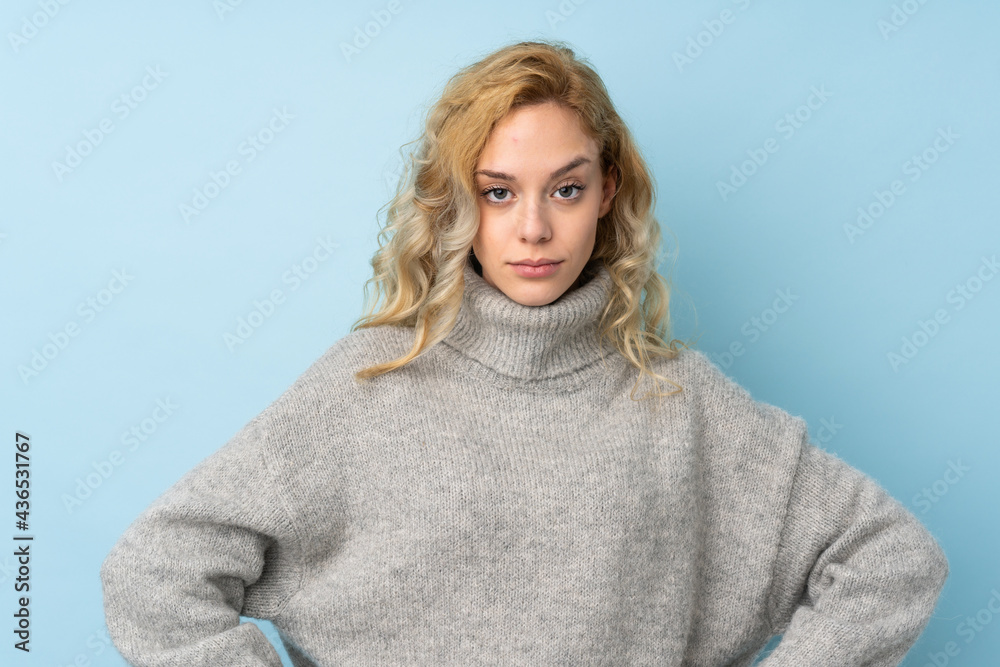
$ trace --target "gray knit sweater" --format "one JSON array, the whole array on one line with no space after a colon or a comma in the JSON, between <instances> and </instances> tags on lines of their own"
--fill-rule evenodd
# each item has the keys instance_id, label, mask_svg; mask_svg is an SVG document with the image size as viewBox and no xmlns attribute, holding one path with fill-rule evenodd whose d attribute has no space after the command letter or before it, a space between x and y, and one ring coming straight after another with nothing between
<instances>
[{"instance_id":1,"label":"gray knit sweater","mask_svg":"<svg viewBox=\"0 0 1000 667\"><path fill-rule=\"evenodd\" d=\"M240 623L240 615L273 621L295 666L384 665L586 665L747 666L770 637L784 633L764 667L897 666L927 624L949 571L944 552L924 526L871 478L809 442L805 420L754 399L699 351L688 350L653 367L684 388L661 402L628 398L638 374L610 345L596 343L596 323L612 284L604 266L594 259L597 275L549 305L523 307L467 267L461 316L448 338L407 366L360 385L352 379L354 370L400 356L411 347L412 330L391 326L353 332L332 345L287 391L150 505L120 537L101 567L107 625L115 645L129 663L142 666L280 666L279 655L254 623Z\"/></svg>"}]
</instances>

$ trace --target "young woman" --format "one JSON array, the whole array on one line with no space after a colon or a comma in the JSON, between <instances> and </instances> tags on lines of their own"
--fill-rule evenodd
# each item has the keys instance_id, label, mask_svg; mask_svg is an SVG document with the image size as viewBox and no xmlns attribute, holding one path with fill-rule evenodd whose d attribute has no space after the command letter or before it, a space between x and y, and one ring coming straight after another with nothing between
<instances>
[{"instance_id":1,"label":"young woman","mask_svg":"<svg viewBox=\"0 0 1000 667\"><path fill-rule=\"evenodd\" d=\"M426 130L388 210L372 280L383 299L281 396L147 508L114 545L101 570L109 632L122 655L134 665L280 665L278 654L254 623L240 623L240 615L272 620L295 666L453 664L749 665L771 636L783 635L762 666L897 665L925 627L949 571L945 555L929 531L871 478L809 442L805 420L753 399L698 351L668 339L667 283L655 272L660 234L653 212L653 186L646 165L596 73L562 44L529 42L508 46L457 73L427 117ZM645 377L654 387L636 398Z\"/></svg>"}]
</instances>

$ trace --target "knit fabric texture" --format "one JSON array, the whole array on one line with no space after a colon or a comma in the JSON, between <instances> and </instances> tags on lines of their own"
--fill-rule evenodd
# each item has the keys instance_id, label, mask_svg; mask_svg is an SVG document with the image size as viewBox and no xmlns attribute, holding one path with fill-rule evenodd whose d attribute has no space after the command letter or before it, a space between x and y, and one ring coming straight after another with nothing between
<instances>
[{"instance_id":1,"label":"knit fabric texture","mask_svg":"<svg viewBox=\"0 0 1000 667\"><path fill-rule=\"evenodd\" d=\"M597 323L614 285L602 261L591 260L586 282L545 306L522 306L466 266L463 300L457 323L447 338L404 367L360 384L353 372L404 355L412 345L413 329L389 326L354 331L334 344L276 400L158 497L122 534L100 567L107 625L114 644L127 662L139 666L280 666L279 654L249 617L272 621L296 667L358 665L568 665L749 666L772 635L783 635L762 667L897 666L926 626L949 571L944 551L921 522L872 478L810 442L805 420L753 398L700 351L682 348L676 358L656 360L651 367L683 388L659 400L630 398L639 372L597 334ZM634 397L653 387L646 377Z\"/></svg>"}]
</instances>

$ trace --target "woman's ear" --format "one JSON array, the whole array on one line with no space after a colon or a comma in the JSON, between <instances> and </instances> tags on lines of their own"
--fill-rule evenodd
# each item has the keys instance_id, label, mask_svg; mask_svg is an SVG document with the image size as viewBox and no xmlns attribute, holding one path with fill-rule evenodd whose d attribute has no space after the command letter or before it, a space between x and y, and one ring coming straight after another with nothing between
<instances>
[{"instance_id":1,"label":"woman's ear","mask_svg":"<svg viewBox=\"0 0 1000 667\"><path fill-rule=\"evenodd\" d=\"M607 171L603 183L603 196L599 212L599 218L605 216L610 210L611 206L611 202L617 191L617 182L616 182L618 171L616 165L612 164Z\"/></svg>"}]
</instances>

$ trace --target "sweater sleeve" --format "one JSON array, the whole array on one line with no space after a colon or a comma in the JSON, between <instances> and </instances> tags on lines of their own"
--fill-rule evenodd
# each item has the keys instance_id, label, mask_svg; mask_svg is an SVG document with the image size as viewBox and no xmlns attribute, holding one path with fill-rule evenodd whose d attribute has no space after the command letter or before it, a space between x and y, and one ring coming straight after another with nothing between
<instances>
[{"instance_id":1,"label":"sweater sleeve","mask_svg":"<svg viewBox=\"0 0 1000 667\"><path fill-rule=\"evenodd\" d=\"M849 666L889 667L898 665L928 623L950 568L940 545L918 519L869 476L811 443L805 443L796 469L777 555L769 610L773 634L783 633L782 639L758 667Z\"/></svg>"},{"instance_id":2,"label":"sweater sleeve","mask_svg":"<svg viewBox=\"0 0 1000 667\"><path fill-rule=\"evenodd\" d=\"M279 655L255 623L240 623L240 615L271 619L297 588L300 571L289 516L265 461L265 434L257 418L245 426L227 444L194 467L138 516L120 537L102 564L101 571L107 627L117 649L130 664L141 667L196 666L281 666Z\"/></svg>"}]
</instances>

